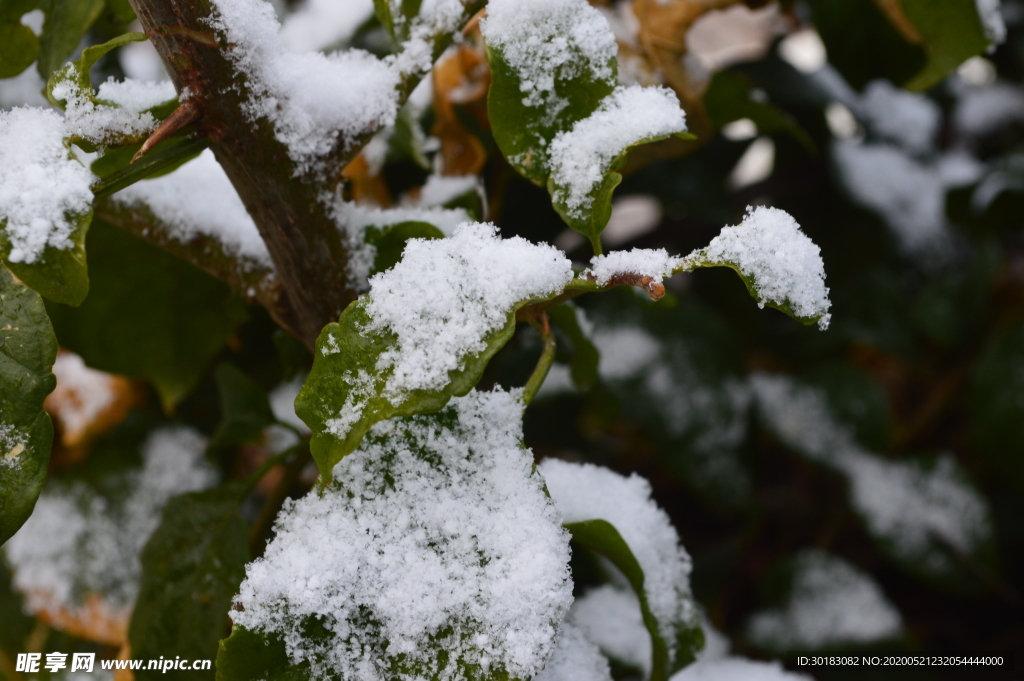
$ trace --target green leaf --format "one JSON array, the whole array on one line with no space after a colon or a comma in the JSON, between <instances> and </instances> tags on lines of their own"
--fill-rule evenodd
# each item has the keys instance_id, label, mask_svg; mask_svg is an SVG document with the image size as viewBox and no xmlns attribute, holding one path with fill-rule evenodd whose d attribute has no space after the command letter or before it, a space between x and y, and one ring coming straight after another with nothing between
<instances>
[{"instance_id":1,"label":"green leaf","mask_svg":"<svg viewBox=\"0 0 1024 681\"><path fill-rule=\"evenodd\" d=\"M132 42L138 42L147 40L145 33L129 32L116 37L105 43L85 48L79 59L59 70L54 70L47 80L46 96L54 105L64 109L62 101L54 98L52 91L56 84L70 80L80 90L86 93L89 98L95 103L103 101L95 98L95 94L91 83L90 71L97 61L112 50Z\"/></svg>"},{"instance_id":2,"label":"green leaf","mask_svg":"<svg viewBox=\"0 0 1024 681\"><path fill-rule=\"evenodd\" d=\"M82 356L90 367L151 381L168 411L196 385L209 363L223 348L234 332L234 326L245 317L245 312L228 287L187 263L103 222L97 222L89 234L92 292L79 308L51 304L49 311L60 343Z\"/></svg>"},{"instance_id":3,"label":"green leaf","mask_svg":"<svg viewBox=\"0 0 1024 681\"><path fill-rule=\"evenodd\" d=\"M247 525L239 510L251 488L251 480L241 480L209 490L175 497L165 507L160 524L141 553L142 574L139 594L129 628L129 641L134 656L151 659L180 657L191 660L215 658L220 640L229 626L227 614L232 599L245 575L245 565L249 558ZM211 671L141 670L135 672L137 679L213 679L215 672Z\"/></svg>"},{"instance_id":4,"label":"green leaf","mask_svg":"<svg viewBox=\"0 0 1024 681\"><path fill-rule=\"evenodd\" d=\"M1024 430L1024 375L1020 368L1024 363L1024 324L1016 324L993 337L983 351L974 371L969 397L971 438L978 452L992 471L1024 493Z\"/></svg>"},{"instance_id":5,"label":"green leaf","mask_svg":"<svg viewBox=\"0 0 1024 681\"><path fill-rule=\"evenodd\" d=\"M576 542L610 560L625 576L638 597L645 626L650 634L652 643L652 670L649 681L667 681L674 673L694 660L697 652L704 646L704 635L699 625L679 627L675 656L669 656L670 647L660 633L659 623L651 611L644 587L644 572L629 546L612 524L602 519L596 519L565 525Z\"/></svg>"},{"instance_id":6,"label":"green leaf","mask_svg":"<svg viewBox=\"0 0 1024 681\"><path fill-rule=\"evenodd\" d=\"M0 78L10 78L19 74L29 67L36 59L39 53L39 42L36 36L30 28L19 23L13 22L0 21Z\"/></svg>"},{"instance_id":7,"label":"green leaf","mask_svg":"<svg viewBox=\"0 0 1024 681\"><path fill-rule=\"evenodd\" d=\"M978 14L976 0L900 0L906 16L918 31L923 39L928 58L925 68L905 85L912 90L925 90L937 84L967 59L985 52L990 44Z\"/></svg>"},{"instance_id":8,"label":"green leaf","mask_svg":"<svg viewBox=\"0 0 1024 681\"><path fill-rule=\"evenodd\" d=\"M588 389L598 381L598 370L600 354L597 348L584 331L580 323L578 308L570 302L546 311L551 321L567 335L572 345L572 356L569 363L571 375L575 385L582 390Z\"/></svg>"},{"instance_id":9,"label":"green leaf","mask_svg":"<svg viewBox=\"0 0 1024 681\"><path fill-rule=\"evenodd\" d=\"M704 97L704 103L708 114L715 126L720 128L731 122L745 118L751 120L757 127L759 134L769 135L779 133L789 134L807 149L809 153L816 153L816 148L809 134L786 112L768 103L755 99L751 96L753 89L753 82L743 74L730 71L719 71L713 77Z\"/></svg>"},{"instance_id":10,"label":"green leaf","mask_svg":"<svg viewBox=\"0 0 1024 681\"><path fill-rule=\"evenodd\" d=\"M369 299L363 295L342 313L339 322L326 325L317 340L312 371L295 400L296 413L312 430L311 451L325 484L330 481L334 465L358 447L367 431L377 422L397 417L435 412L444 407L452 397L466 395L480 379L491 357L512 338L515 331L515 311L536 300L521 301L509 313L505 325L482 340L485 347L481 352L462 358L462 369L450 371L448 384L442 390L413 390L395 404L383 395L390 370L381 373L377 366L379 357L397 341L392 333L367 332L365 328L371 321L366 309ZM351 415L357 409L358 414L342 435L333 434L332 425L343 411ZM370 386L366 388L356 383L359 376L373 377Z\"/></svg>"},{"instance_id":11,"label":"green leaf","mask_svg":"<svg viewBox=\"0 0 1024 681\"><path fill-rule=\"evenodd\" d=\"M261 632L250 631L240 626L234 626L230 636L220 642L216 660L216 681L306 681L314 678L308 663L292 666L288 658L284 642L281 638Z\"/></svg>"},{"instance_id":12,"label":"green leaf","mask_svg":"<svg viewBox=\"0 0 1024 681\"><path fill-rule=\"evenodd\" d=\"M85 242L92 218L92 210L86 213L67 216L76 225L69 237L73 245L70 249L59 249L48 245L40 257L33 263L13 263L8 260L11 244L4 230L0 230L0 256L11 271L26 284L46 298L56 302L74 306L80 305L88 294L90 285L86 260Z\"/></svg>"},{"instance_id":13,"label":"green leaf","mask_svg":"<svg viewBox=\"0 0 1024 681\"><path fill-rule=\"evenodd\" d=\"M539 186L546 186L550 171L547 149L549 143L559 132L571 129L575 123L588 117L598 108L602 100L614 91L617 77L617 64L614 57L607 64L610 75L606 77L596 77L590 74L579 77L555 78L554 97L567 104L553 115L543 106L529 106L524 103L524 95L519 74L506 62L499 50L487 44L487 53L491 68L491 85L488 95L488 115L495 140L502 154L519 173Z\"/></svg>"},{"instance_id":14,"label":"green leaf","mask_svg":"<svg viewBox=\"0 0 1024 681\"><path fill-rule=\"evenodd\" d=\"M422 0L374 0L374 7L377 18L396 42L400 43L408 38L411 24L419 14Z\"/></svg>"},{"instance_id":15,"label":"green leaf","mask_svg":"<svg viewBox=\"0 0 1024 681\"><path fill-rule=\"evenodd\" d=\"M407 241L412 238L433 239L444 237L444 233L434 225L424 222L410 221L390 225L384 228L371 227L367 229L366 240L376 248L376 255L370 274L386 271L398 263L401 259Z\"/></svg>"},{"instance_id":16,"label":"green leaf","mask_svg":"<svg viewBox=\"0 0 1024 681\"><path fill-rule=\"evenodd\" d=\"M43 401L55 386L56 380L51 371L57 351L57 342L40 296L28 287L16 281L6 269L0 267L0 544L6 542L21 526L32 512L46 477L53 434L50 417L43 409Z\"/></svg>"},{"instance_id":17,"label":"green leaf","mask_svg":"<svg viewBox=\"0 0 1024 681\"><path fill-rule=\"evenodd\" d=\"M44 80L49 78L51 74L63 65L65 61L76 49L93 23L98 19L104 8L104 0L44 0L43 5L45 20L40 41L40 51L37 68Z\"/></svg>"},{"instance_id":18,"label":"green leaf","mask_svg":"<svg viewBox=\"0 0 1024 681\"><path fill-rule=\"evenodd\" d=\"M243 444L257 440L265 427L274 424L276 420L265 392L251 379L231 364L221 363L215 368L214 375L221 401L222 418L212 440L212 446L226 446Z\"/></svg>"}]
</instances>

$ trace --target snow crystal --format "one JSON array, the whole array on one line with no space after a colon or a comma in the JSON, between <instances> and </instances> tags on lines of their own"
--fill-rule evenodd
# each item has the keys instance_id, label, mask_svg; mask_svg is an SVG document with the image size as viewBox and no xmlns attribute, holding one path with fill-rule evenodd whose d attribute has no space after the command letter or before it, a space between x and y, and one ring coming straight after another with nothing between
<instances>
[{"instance_id":1,"label":"snow crystal","mask_svg":"<svg viewBox=\"0 0 1024 681\"><path fill-rule=\"evenodd\" d=\"M148 207L160 221L168 227L170 235L185 244L200 235L215 238L229 254L254 261L266 267L272 267L269 252L256 226L227 176L210 150L204 150L199 156L168 175L135 183L114 195L114 200L129 207L140 206Z\"/></svg>"},{"instance_id":2,"label":"snow crystal","mask_svg":"<svg viewBox=\"0 0 1024 681\"><path fill-rule=\"evenodd\" d=\"M886 541L896 553L934 573L942 573L951 567L945 548L935 545L935 538L965 554L977 549L991 534L987 505L983 498L960 479L957 467L950 456L941 457L934 469L926 470L912 462L886 461L866 452L858 445L849 429L836 422L829 408L824 394L813 388L801 387L784 377L756 374L749 379L762 416L786 445L843 473L849 479L851 503L863 518L872 534Z\"/></svg>"},{"instance_id":3,"label":"snow crystal","mask_svg":"<svg viewBox=\"0 0 1024 681\"><path fill-rule=\"evenodd\" d=\"M1019 86L1000 81L987 86L966 88L956 105L953 114L953 124L958 134L973 138L979 138L998 131L1010 125L1024 123L1024 93Z\"/></svg>"},{"instance_id":4,"label":"snow crystal","mask_svg":"<svg viewBox=\"0 0 1024 681\"><path fill-rule=\"evenodd\" d=\"M797 222L786 212L776 208L758 207L749 209L741 225L723 228L720 234L703 250L690 255L688 259L695 257L710 263L734 265L744 277L752 278L760 307L766 303L785 304L799 317L820 317L818 324L821 329L827 328L831 315L827 313L831 305L825 283L824 267L819 248L801 230Z\"/></svg>"},{"instance_id":5,"label":"snow crystal","mask_svg":"<svg viewBox=\"0 0 1024 681\"><path fill-rule=\"evenodd\" d=\"M738 657L726 657L717 659L702 660L690 665L671 677L670 681L813 681L812 676L786 671L779 662L761 662Z\"/></svg>"},{"instance_id":6,"label":"snow crystal","mask_svg":"<svg viewBox=\"0 0 1024 681\"><path fill-rule=\"evenodd\" d=\"M889 81L880 79L868 83L857 111L873 133L882 139L900 144L912 153L923 154L932 149L941 123L941 111L938 104L922 94L909 92L893 86Z\"/></svg>"},{"instance_id":7,"label":"snow crystal","mask_svg":"<svg viewBox=\"0 0 1024 681\"><path fill-rule=\"evenodd\" d=\"M950 188L971 183L981 174L981 166L963 153L951 152L945 154L936 162L920 162L894 147L877 144L859 144L837 141L832 150L840 179L855 201L879 213L896 234L903 250L910 254L933 256L940 255L948 244L949 235L945 204L946 193Z\"/></svg>"},{"instance_id":8,"label":"snow crystal","mask_svg":"<svg viewBox=\"0 0 1024 681\"><path fill-rule=\"evenodd\" d=\"M377 253L376 247L367 241L367 229L373 227L381 229L404 222L425 222L437 227L443 234L450 235L457 225L470 220L469 214L462 208L449 209L432 207L384 209L364 206L345 201L336 195L324 194L320 199L328 208L330 215L344 236L349 256L347 272L350 283L357 291L365 291L368 286L368 281Z\"/></svg>"},{"instance_id":9,"label":"snow crystal","mask_svg":"<svg viewBox=\"0 0 1024 681\"><path fill-rule=\"evenodd\" d=\"M374 8L372 0L346 0L342 3L335 0L305 0L286 16L280 32L281 41L289 50L300 52L326 49L338 44L349 41L359 27L374 16Z\"/></svg>"},{"instance_id":10,"label":"snow crystal","mask_svg":"<svg viewBox=\"0 0 1024 681\"><path fill-rule=\"evenodd\" d=\"M469 393L438 414L393 420L375 425L356 452L343 459L334 469L334 487L286 504L264 557L250 564L232 615L235 625L283 636L292 663L311 662L315 676L376 679L389 666L418 670L392 674L397 678L461 679L455 665L437 668L441 648L461 663L506 669L511 677L528 678L539 672L555 645L556 631L572 600L568 566L568 538L535 470L531 453L520 445L522 404L518 393ZM305 635L304 626L315 618L330 634L329 641Z\"/></svg>"},{"instance_id":11,"label":"snow crystal","mask_svg":"<svg viewBox=\"0 0 1024 681\"><path fill-rule=\"evenodd\" d=\"M675 654L678 630L695 622L697 616L690 593L689 578L691 562L667 516L650 498L651 488L647 480L635 474L627 478L608 469L589 464L576 464L547 458L538 467L546 482L549 492L566 524L602 518L614 526L630 548L644 573L644 592L651 611L657 621L660 634L668 644L670 656Z\"/></svg>"},{"instance_id":12,"label":"snow crystal","mask_svg":"<svg viewBox=\"0 0 1024 681\"><path fill-rule=\"evenodd\" d=\"M759 646L779 650L810 650L847 645L862 645L894 638L900 635L902 628L901 615L886 598L881 589L870 577L838 557L814 550L802 553L797 559L797 566L789 601L784 609L759 613L753 616L748 625L748 637Z\"/></svg>"},{"instance_id":13,"label":"snow crystal","mask_svg":"<svg viewBox=\"0 0 1024 681\"><path fill-rule=\"evenodd\" d=\"M28 437L26 433L20 430L11 424L0 421L0 467L14 468L19 466L20 461L19 457L25 450L28 443Z\"/></svg>"},{"instance_id":14,"label":"snow crystal","mask_svg":"<svg viewBox=\"0 0 1024 681\"><path fill-rule=\"evenodd\" d=\"M286 49L278 33L278 23L272 5L264 0L215 0L216 13L210 24L223 33L236 68L248 84L247 114L255 118L266 117L274 126L277 139L286 146L300 173L316 170L321 159L335 149L339 138L347 143L364 134L393 123L397 112L400 74L385 62L364 51L352 50L325 55L317 52L295 53Z\"/></svg>"},{"instance_id":15,"label":"snow crystal","mask_svg":"<svg viewBox=\"0 0 1024 681\"><path fill-rule=\"evenodd\" d=\"M47 247L65 250L73 247L71 236L75 228L74 218L90 211L93 197L90 188L93 173L72 157L63 140L68 134L60 114L51 110L31 108L16 108L9 111L0 112L0 224L12 246L7 260L13 263L33 263L39 260Z\"/></svg>"},{"instance_id":16,"label":"snow crystal","mask_svg":"<svg viewBox=\"0 0 1024 681\"><path fill-rule=\"evenodd\" d=\"M580 629L573 625L567 623L562 625L554 651L543 670L534 677L532 681L608 681L612 679L608 662L596 645L589 640Z\"/></svg>"},{"instance_id":17,"label":"snow crystal","mask_svg":"<svg viewBox=\"0 0 1024 681\"><path fill-rule=\"evenodd\" d=\"M602 101L598 109L588 117L575 123L571 130L559 132L549 146L551 174L555 187L553 199L566 205L571 216L584 220L594 201L592 193L600 186L614 159L630 147L652 138L686 131L685 115L674 92L664 87L643 87L636 85L628 87L620 87Z\"/></svg>"},{"instance_id":18,"label":"snow crystal","mask_svg":"<svg viewBox=\"0 0 1024 681\"><path fill-rule=\"evenodd\" d=\"M30 518L3 549L14 571L13 583L25 596L26 609L34 613L46 610L74 611L81 607L81 599L89 593L101 594L116 618L128 616L137 593L140 573L139 552L159 523L162 509L172 496L209 487L215 482L216 474L204 458L205 441L199 433L182 426L153 431L142 447L143 467L106 482L112 487L126 490L127 496L119 501L101 496L82 482L64 483L54 481L43 491Z\"/></svg>"},{"instance_id":19,"label":"snow crystal","mask_svg":"<svg viewBox=\"0 0 1024 681\"><path fill-rule=\"evenodd\" d=\"M976 0L976 5L979 17L982 23L986 38L993 44L1000 44L1005 41L1007 32L1006 26L1001 11L1000 0Z\"/></svg>"},{"instance_id":20,"label":"snow crystal","mask_svg":"<svg viewBox=\"0 0 1024 681\"><path fill-rule=\"evenodd\" d=\"M606 81L613 78L613 66L617 51L613 32L601 12L584 0L492 0L488 5L488 16L480 22L481 30L488 44L499 51L503 59L519 77L524 106L543 107L552 120L568 103L556 91L556 82L583 78Z\"/></svg>"},{"instance_id":21,"label":"snow crystal","mask_svg":"<svg viewBox=\"0 0 1024 681\"><path fill-rule=\"evenodd\" d=\"M396 334L396 344L380 354L379 370L391 369L384 395L394 402L411 390L438 390L448 383L448 372L460 368L466 356L485 350L485 337L506 325L508 314L516 304L529 299L548 297L560 290L573 276L571 264L559 250L545 244L535 245L519 237L500 239L493 224L465 223L456 228L451 238L433 240L413 239L407 243L402 261L389 271L376 274L370 281L369 302L366 309L371 321L366 331Z\"/></svg>"},{"instance_id":22,"label":"snow crystal","mask_svg":"<svg viewBox=\"0 0 1024 681\"><path fill-rule=\"evenodd\" d=\"M111 106L95 102L90 98L91 93L81 88L77 82L77 66L69 63L61 73L61 77L51 90L54 99L65 102L65 123L69 134L102 146L113 138L138 135L149 132L156 127L157 122L153 115L144 110L173 97L175 93L173 85L169 82L156 84L131 81L120 83L109 81L101 85L101 91L108 95L99 99L107 99L118 106Z\"/></svg>"},{"instance_id":23,"label":"snow crystal","mask_svg":"<svg viewBox=\"0 0 1024 681\"><path fill-rule=\"evenodd\" d=\"M591 261L591 268L583 274L592 277L603 286L608 284L609 280L618 274L626 273L649 277L660 283L664 278L672 275L674 269L682 265L685 261L680 257L669 256L665 249L648 249L634 248L629 251L616 251L602 255L594 256Z\"/></svg>"},{"instance_id":24,"label":"snow crystal","mask_svg":"<svg viewBox=\"0 0 1024 681\"><path fill-rule=\"evenodd\" d=\"M652 662L652 648L650 635L643 621L638 599L631 590L618 588L612 585L604 585L588 591L573 603L568 620L583 630L589 640L594 642L605 655L617 661L642 670L644 677L649 676Z\"/></svg>"}]
</instances>

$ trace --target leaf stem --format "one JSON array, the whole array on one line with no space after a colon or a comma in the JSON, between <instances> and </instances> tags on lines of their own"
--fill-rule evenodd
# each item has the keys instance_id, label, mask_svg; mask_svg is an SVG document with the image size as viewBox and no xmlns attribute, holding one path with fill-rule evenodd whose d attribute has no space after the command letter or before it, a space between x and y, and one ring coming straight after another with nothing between
<instances>
[{"instance_id":1,"label":"leaf stem","mask_svg":"<svg viewBox=\"0 0 1024 681\"><path fill-rule=\"evenodd\" d=\"M555 356L556 348L555 337L551 330L547 313L542 312L529 322L538 331L543 342L543 350L535 368L524 388L523 399L525 404L530 404L542 385L548 373Z\"/></svg>"}]
</instances>

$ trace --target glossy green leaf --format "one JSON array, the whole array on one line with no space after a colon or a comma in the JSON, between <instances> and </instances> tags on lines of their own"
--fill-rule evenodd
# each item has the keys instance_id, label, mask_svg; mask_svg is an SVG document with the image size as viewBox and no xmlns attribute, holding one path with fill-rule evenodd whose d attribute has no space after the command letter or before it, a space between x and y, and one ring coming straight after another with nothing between
<instances>
[{"instance_id":1,"label":"glossy green leaf","mask_svg":"<svg viewBox=\"0 0 1024 681\"><path fill-rule=\"evenodd\" d=\"M651 611L644 588L644 572L629 546L614 526L605 520L596 519L565 525L575 541L610 560L628 580L639 600L644 623L651 636L652 646L652 670L649 681L666 681L677 671L693 661L704 644L704 635L699 625L687 626L683 623L673 623L678 632L675 655L670 655L670 646L662 637L659 623Z\"/></svg>"},{"instance_id":2,"label":"glossy green leaf","mask_svg":"<svg viewBox=\"0 0 1024 681\"><path fill-rule=\"evenodd\" d=\"M572 345L572 355L569 364L572 380L577 387L584 390L595 384L599 378L598 369L600 358L600 354L597 348L584 331L580 323L578 308L570 302L548 310L547 313L553 323L567 335Z\"/></svg>"},{"instance_id":3,"label":"glossy green leaf","mask_svg":"<svg viewBox=\"0 0 1024 681\"><path fill-rule=\"evenodd\" d=\"M363 296L345 310L337 323L328 324L317 339L312 371L296 399L296 413L312 430L311 451L325 483L330 481L332 469L342 458L356 449L366 433L375 423L395 417L435 412L445 406L452 397L466 395L479 381L488 362L514 335L516 323L515 314L518 309L537 300L523 300L511 310L504 326L482 339L485 349L478 353L461 358L462 368L449 372L449 382L440 390L413 390L394 404L383 395L391 370L381 372L377 366L380 356L397 341L392 333L366 332L370 319L366 311L367 297ZM359 413L341 436L333 433L331 423L336 422L341 414L347 416L357 408ZM356 384L359 376L370 377L369 385Z\"/></svg>"},{"instance_id":4,"label":"glossy green leaf","mask_svg":"<svg viewBox=\"0 0 1024 681\"><path fill-rule=\"evenodd\" d=\"M704 103L708 114L715 126L720 128L731 122L745 118L750 120L757 126L758 134L769 135L779 133L789 134L813 154L816 148L808 133L786 112L768 103L752 97L753 84L749 78L742 74L730 71L719 71L713 77L704 97Z\"/></svg>"},{"instance_id":5,"label":"glossy green leaf","mask_svg":"<svg viewBox=\"0 0 1024 681\"><path fill-rule=\"evenodd\" d=\"M905 15L921 35L929 59L923 70L907 83L906 88L914 90L925 90L937 84L967 59L985 52L991 43L986 37L978 12L976 0L901 0Z\"/></svg>"},{"instance_id":6,"label":"glossy green leaf","mask_svg":"<svg viewBox=\"0 0 1024 681\"><path fill-rule=\"evenodd\" d=\"M99 59L111 51L128 43L143 41L147 39L144 33L130 32L116 37L105 43L88 47L83 50L79 59L56 71L47 79L46 94L47 98L57 107L64 109L63 102L54 98L52 91L56 84L70 80L94 102L101 102L96 97L91 81L90 71Z\"/></svg>"},{"instance_id":7,"label":"glossy green leaf","mask_svg":"<svg viewBox=\"0 0 1024 681\"><path fill-rule=\"evenodd\" d=\"M413 238L432 239L445 237L442 231L430 223L410 221L390 225L382 229L370 227L367 231L367 242L373 245L376 250L376 256L370 274L386 271L395 265L400 261L407 241Z\"/></svg>"},{"instance_id":8,"label":"glossy green leaf","mask_svg":"<svg viewBox=\"0 0 1024 681\"><path fill-rule=\"evenodd\" d=\"M249 558L247 525L239 510L251 487L250 481L242 480L204 491L175 497L165 507L160 524L141 553L142 574L139 594L129 628L129 640L133 654L140 658L213 659L229 624L227 615L232 599L245 575L245 565ZM135 672L136 679L214 679L215 671L141 670Z\"/></svg>"},{"instance_id":9,"label":"glossy green leaf","mask_svg":"<svg viewBox=\"0 0 1024 681\"><path fill-rule=\"evenodd\" d=\"M30 28L19 23L0 21L0 78L10 78L19 74L30 66L37 59L39 52L39 42L36 36Z\"/></svg>"},{"instance_id":10,"label":"glossy green leaf","mask_svg":"<svg viewBox=\"0 0 1024 681\"><path fill-rule=\"evenodd\" d=\"M91 26L99 17L105 6L104 0L44 0L43 7L45 18L40 44L40 51L37 67L41 76L46 79L64 64L65 60L74 52Z\"/></svg>"},{"instance_id":11,"label":"glossy green leaf","mask_svg":"<svg viewBox=\"0 0 1024 681\"><path fill-rule=\"evenodd\" d=\"M608 64L610 76L604 79L590 75L555 80L554 96L568 104L553 115L543 106L532 107L525 104L519 76L497 50L488 45L487 50L492 80L488 95L488 115L495 141L503 155L519 173L538 185L545 186L551 172L546 150L549 143L559 132L571 129L575 123L590 116L599 106L602 100L614 91L617 77L617 65L614 58Z\"/></svg>"},{"instance_id":12,"label":"glossy green leaf","mask_svg":"<svg viewBox=\"0 0 1024 681\"><path fill-rule=\"evenodd\" d=\"M215 367L214 376L220 398L222 417L212 441L213 446L225 446L242 444L257 440L264 428L275 423L276 419L271 408L267 395L257 384L240 370L231 364L223 363Z\"/></svg>"},{"instance_id":13,"label":"glossy green leaf","mask_svg":"<svg viewBox=\"0 0 1024 681\"><path fill-rule=\"evenodd\" d=\"M48 245L40 257L33 263L13 263L7 259L11 249L11 245L4 231L0 229L0 256L11 271L27 285L49 300L74 306L81 304L88 294L90 285L86 260L85 240L92 220L92 210L86 213L68 216L76 225L69 238L73 245L70 249L60 249Z\"/></svg>"},{"instance_id":14,"label":"glossy green leaf","mask_svg":"<svg viewBox=\"0 0 1024 681\"><path fill-rule=\"evenodd\" d=\"M40 296L28 287L16 281L6 269L0 266L0 544L6 542L22 525L31 513L45 480L53 433L50 417L43 409L43 401L55 386L56 380L51 371L57 350L57 342Z\"/></svg>"},{"instance_id":15,"label":"glossy green leaf","mask_svg":"<svg viewBox=\"0 0 1024 681\"><path fill-rule=\"evenodd\" d=\"M166 409L170 409L194 387L215 355L220 352L234 332L235 325L245 317L244 308L228 287L187 263L105 223L98 222L90 232L88 241L92 284L90 295L79 308L51 304L49 311L60 343L82 356L90 367L152 381Z\"/></svg>"}]
</instances>

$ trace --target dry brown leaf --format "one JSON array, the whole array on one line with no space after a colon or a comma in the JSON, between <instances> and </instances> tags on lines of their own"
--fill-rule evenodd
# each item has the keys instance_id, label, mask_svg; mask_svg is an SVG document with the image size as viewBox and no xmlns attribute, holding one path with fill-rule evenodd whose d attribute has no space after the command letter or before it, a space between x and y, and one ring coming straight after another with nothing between
<instances>
[{"instance_id":1,"label":"dry brown leaf","mask_svg":"<svg viewBox=\"0 0 1024 681\"><path fill-rule=\"evenodd\" d=\"M348 198L358 203L368 203L384 208L391 206L393 202L389 189L382 174L369 163L364 150L343 169L342 174L348 185L349 194Z\"/></svg>"},{"instance_id":2,"label":"dry brown leaf","mask_svg":"<svg viewBox=\"0 0 1024 681\"><path fill-rule=\"evenodd\" d=\"M431 134L440 140L441 173L448 175L467 175L480 173L487 160L486 147L461 121L455 107L470 116L483 129L489 128L487 113L487 94L490 84L490 71L475 20L467 29L467 39L454 53L437 63L432 73L435 121Z\"/></svg>"},{"instance_id":3,"label":"dry brown leaf","mask_svg":"<svg viewBox=\"0 0 1024 681\"><path fill-rule=\"evenodd\" d=\"M45 607L35 608L37 618L52 628L62 631L78 638L113 646L120 646L125 643L127 630L131 612L129 608L119 608L109 605L100 593L90 592L86 596L82 604L74 608L53 604L51 599L44 594L26 594L27 600L46 603Z\"/></svg>"},{"instance_id":4,"label":"dry brown leaf","mask_svg":"<svg viewBox=\"0 0 1024 681\"><path fill-rule=\"evenodd\" d=\"M135 677L133 671L129 669L119 669L114 671L113 681L134 681ZM116 658L118 660L126 660L131 659L131 650L130 643L126 640L121 647Z\"/></svg>"}]
</instances>

